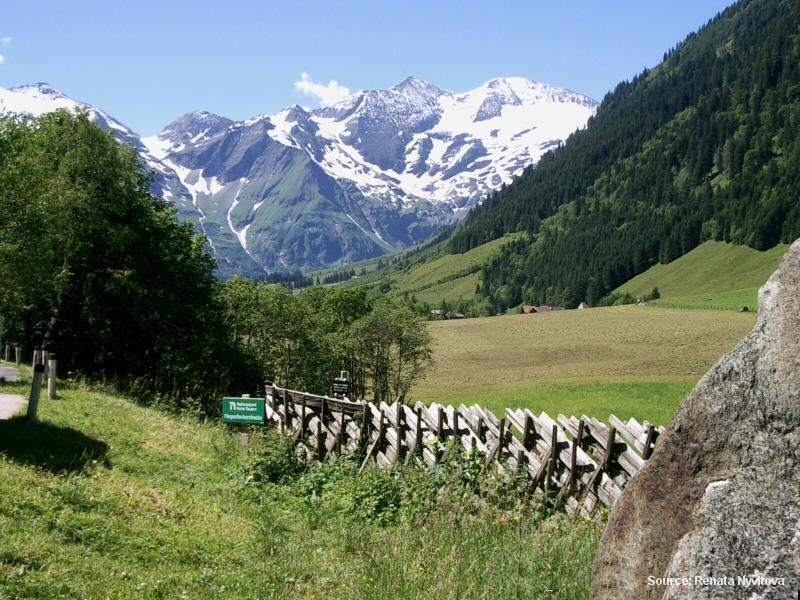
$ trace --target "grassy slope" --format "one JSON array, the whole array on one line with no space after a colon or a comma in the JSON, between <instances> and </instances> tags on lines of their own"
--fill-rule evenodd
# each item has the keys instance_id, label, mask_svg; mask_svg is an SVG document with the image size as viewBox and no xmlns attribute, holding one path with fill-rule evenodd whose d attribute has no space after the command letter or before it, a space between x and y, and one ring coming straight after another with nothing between
<instances>
[{"instance_id":1,"label":"grassy slope","mask_svg":"<svg viewBox=\"0 0 800 600\"><path fill-rule=\"evenodd\" d=\"M100 391L78 386L64 388L58 401L42 401L40 416L50 424L30 428L18 421L0 422L0 598L32 597L43 598L442 598L541 597L545 589L566 588L559 598L587 598L591 564L602 524L563 518L536 519L494 512L466 515L446 510L431 513L426 521L376 525L301 495L293 486L275 486L261 495L245 484L246 468L238 437L220 426L169 417ZM25 391L25 385L1 384L0 391Z\"/></svg>"},{"instance_id":2,"label":"grassy slope","mask_svg":"<svg viewBox=\"0 0 800 600\"><path fill-rule=\"evenodd\" d=\"M476 285L479 281L479 274L477 270L493 256L501 246L515 239L520 234L511 234L482 245L462 254L451 254L434 249L424 255L424 260L412 256L412 260L420 260L406 269L401 269L394 263L380 269L375 270L346 285L373 286L383 280L390 281L392 288L391 293L413 295L420 301L436 306L444 299L449 303L457 302L462 299L471 300L474 295ZM368 272L374 263L359 263L367 267ZM397 256L403 258L402 253Z\"/></svg>"},{"instance_id":3,"label":"grassy slope","mask_svg":"<svg viewBox=\"0 0 800 600\"><path fill-rule=\"evenodd\" d=\"M779 245L768 251L760 252L745 246L734 245L721 242L710 241L704 243L685 255L666 265L658 264L619 287L616 291L636 295L646 295L657 285L662 297L655 303L661 306L684 308L705 308L738 309L746 305L751 311L757 307L757 290L769 278L788 249L788 245Z\"/></svg>"},{"instance_id":4,"label":"grassy slope","mask_svg":"<svg viewBox=\"0 0 800 600\"><path fill-rule=\"evenodd\" d=\"M435 363L425 379L412 390L413 398L431 401L478 403L497 410L507 406L526 406L551 413L584 413L604 419L610 411L623 418L631 416L665 424L682 397L708 368L752 328L754 316L730 311L694 311L628 306L460 320L431 322L430 327L434 340Z\"/></svg>"},{"instance_id":5,"label":"grassy slope","mask_svg":"<svg viewBox=\"0 0 800 600\"><path fill-rule=\"evenodd\" d=\"M474 294L475 286L479 280L478 271L458 277L455 276L480 267L503 245L514 239L517 236L509 235L480 246L462 254L445 254L425 263L415 266L408 271L397 276L396 292L415 293L420 300L431 302L441 301L443 295L448 301L455 300L460 297L469 298Z\"/></svg>"}]
</instances>

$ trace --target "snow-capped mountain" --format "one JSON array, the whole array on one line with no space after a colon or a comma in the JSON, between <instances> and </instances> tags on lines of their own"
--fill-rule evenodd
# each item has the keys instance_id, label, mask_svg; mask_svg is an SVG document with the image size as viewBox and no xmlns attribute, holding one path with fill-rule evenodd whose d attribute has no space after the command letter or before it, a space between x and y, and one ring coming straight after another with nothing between
<instances>
[{"instance_id":1,"label":"snow-capped mountain","mask_svg":"<svg viewBox=\"0 0 800 600\"><path fill-rule=\"evenodd\" d=\"M145 167L154 173L152 192L173 202L180 218L191 222L205 234L213 247L214 241L211 233L214 229L213 223L207 230L202 214L193 203L193 197L173 168L151 153L137 133L99 108L73 99L56 90L47 83L37 83L8 89L0 88L0 114L14 114L26 118L33 118L62 109L75 113L84 111L90 120L106 131L111 131L118 140L135 148ZM221 245L222 252L218 252L222 272L227 275L237 272L252 274L261 271L260 265L244 252L237 243L229 252ZM230 121L223 119L226 127Z\"/></svg>"},{"instance_id":2,"label":"snow-capped mountain","mask_svg":"<svg viewBox=\"0 0 800 600\"><path fill-rule=\"evenodd\" d=\"M71 99L45 83L38 83L8 89L0 88L0 114L14 114L27 117L37 117L60 109L64 109L74 113L80 111L85 112L92 121L105 130L112 131L117 139L135 148L149 168L155 171L157 176L156 190L160 194L167 191L177 198L186 197L183 187L176 174L166 167L152 155L142 142L138 134L100 109L88 104Z\"/></svg>"},{"instance_id":3,"label":"snow-capped mountain","mask_svg":"<svg viewBox=\"0 0 800 600\"><path fill-rule=\"evenodd\" d=\"M310 111L297 106L238 122L204 111L185 114L155 136L142 138L98 109L65 97L44 84L0 91L0 112L39 114L60 108L86 111L93 120L139 150L146 164L158 173L155 191L178 204L181 216L195 221L214 247L224 272L320 267L374 256L425 239L442 225L457 219L489 193L511 179L587 122L598 104L584 95L521 78L498 78L466 93L449 92L416 78L409 78L389 89L359 92L334 105Z\"/></svg>"},{"instance_id":4,"label":"snow-capped mountain","mask_svg":"<svg viewBox=\"0 0 800 600\"><path fill-rule=\"evenodd\" d=\"M390 89L359 93L334 106L307 113L297 108L285 110L270 118L275 127L272 137L306 149L331 176L352 181L365 196L391 201L399 198L406 206L421 200L447 204L456 214L480 200L489 191L507 183L526 166L537 161L544 152L558 144L577 128L583 126L596 109L596 102L580 94L519 78L494 79L471 91L458 94L444 91L417 78L409 78ZM314 137L302 134L311 130Z\"/></svg>"}]
</instances>

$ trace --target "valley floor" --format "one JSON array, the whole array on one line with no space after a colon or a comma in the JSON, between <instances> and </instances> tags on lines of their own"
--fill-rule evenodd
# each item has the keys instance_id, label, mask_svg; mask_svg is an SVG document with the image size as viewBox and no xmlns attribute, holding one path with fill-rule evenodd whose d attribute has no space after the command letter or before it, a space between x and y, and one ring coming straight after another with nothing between
<instances>
[{"instance_id":1,"label":"valley floor","mask_svg":"<svg viewBox=\"0 0 800 600\"><path fill-rule=\"evenodd\" d=\"M434 339L434 364L423 381L412 390L412 399L448 403L480 404L497 411L509 406L526 407L551 414L585 414L603 419L611 412L624 419L632 417L666 425L683 396L712 365L747 333L754 323L755 314L710 310L683 310L648 307L623 306L547 313L432 322L429 327Z\"/></svg>"}]
</instances>

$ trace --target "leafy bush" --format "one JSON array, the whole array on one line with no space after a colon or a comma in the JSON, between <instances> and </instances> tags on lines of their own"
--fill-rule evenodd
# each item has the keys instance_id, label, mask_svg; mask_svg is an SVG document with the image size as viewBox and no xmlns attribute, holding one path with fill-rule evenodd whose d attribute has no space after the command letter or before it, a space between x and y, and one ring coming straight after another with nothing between
<instances>
[{"instance_id":1,"label":"leafy bush","mask_svg":"<svg viewBox=\"0 0 800 600\"><path fill-rule=\"evenodd\" d=\"M263 437L263 443L254 445L255 449L250 451L249 479L254 482L261 483L286 483L292 481L305 470L305 462L298 453L291 438L274 430L269 430Z\"/></svg>"},{"instance_id":2,"label":"leafy bush","mask_svg":"<svg viewBox=\"0 0 800 600\"><path fill-rule=\"evenodd\" d=\"M403 492L403 485L399 476L389 471L371 465L359 475L349 479L345 492L347 500L345 504L348 513L354 516L373 520L381 524L393 522L397 519L401 505Z\"/></svg>"}]
</instances>

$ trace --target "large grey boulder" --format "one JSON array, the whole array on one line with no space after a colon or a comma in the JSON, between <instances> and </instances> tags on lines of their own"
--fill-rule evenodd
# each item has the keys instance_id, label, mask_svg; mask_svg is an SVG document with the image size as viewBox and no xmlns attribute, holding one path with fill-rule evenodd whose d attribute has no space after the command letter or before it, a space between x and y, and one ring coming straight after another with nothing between
<instances>
[{"instance_id":1,"label":"large grey boulder","mask_svg":"<svg viewBox=\"0 0 800 600\"><path fill-rule=\"evenodd\" d=\"M800 589L800 239L792 245L779 268L759 292L759 312L754 329L704 376L680 407L644 469L631 482L614 509L600 544L593 572L592 597L600 599L681 598L796 598ZM676 578L670 585L661 585L652 578ZM759 578L777 578L772 585L759 585ZM714 581L699 581L695 577L714 577Z\"/></svg>"}]
</instances>

